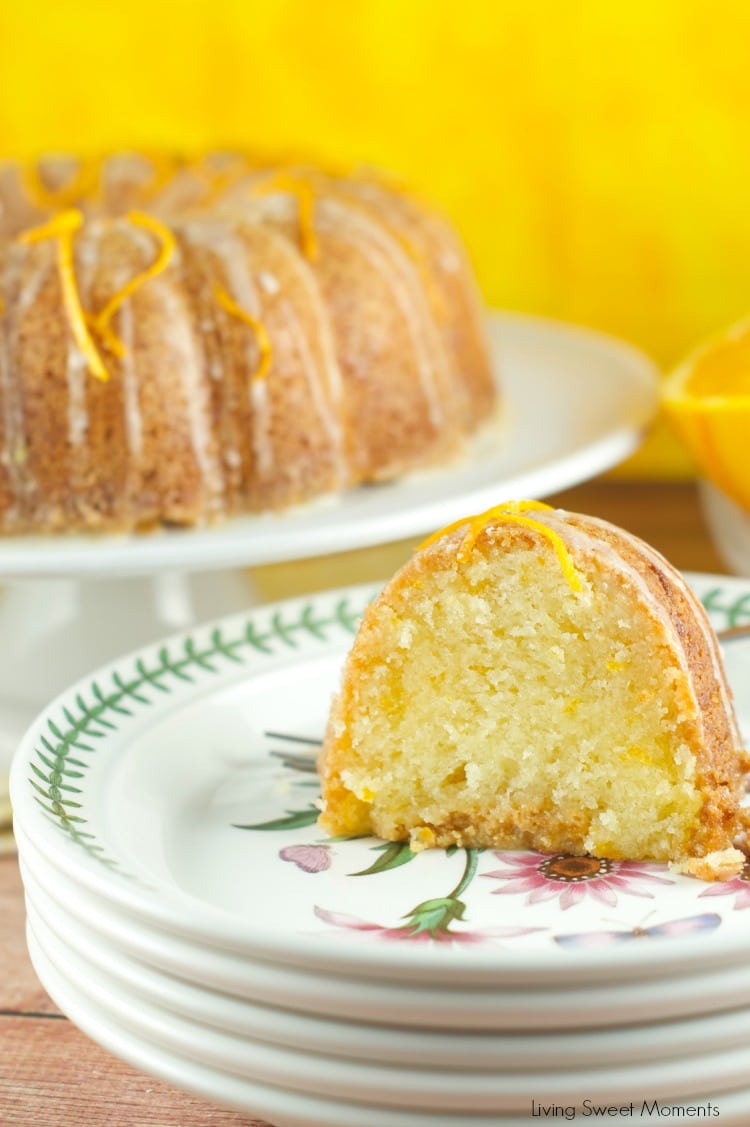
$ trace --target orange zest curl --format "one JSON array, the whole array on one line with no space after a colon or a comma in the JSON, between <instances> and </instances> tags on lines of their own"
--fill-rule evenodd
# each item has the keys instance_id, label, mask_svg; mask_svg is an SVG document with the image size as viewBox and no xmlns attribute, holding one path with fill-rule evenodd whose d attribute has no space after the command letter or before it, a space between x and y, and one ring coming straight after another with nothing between
<instances>
[{"instance_id":1,"label":"orange zest curl","mask_svg":"<svg viewBox=\"0 0 750 1127\"><path fill-rule=\"evenodd\" d=\"M121 359L126 355L127 351L124 344L114 332L108 324L98 325L96 315L87 312L85 315L86 323L91 333L96 335L111 354Z\"/></svg>"},{"instance_id":2,"label":"orange zest curl","mask_svg":"<svg viewBox=\"0 0 750 1127\"><path fill-rule=\"evenodd\" d=\"M75 274L74 249L74 236L83 224L83 214L75 208L57 213L49 222L24 232L19 237L20 242L29 245L49 239L57 239L57 260L65 306L75 342L86 359L88 368L93 376L103 382L109 380L109 374L89 329L89 319L82 306Z\"/></svg>"},{"instance_id":3,"label":"orange zest curl","mask_svg":"<svg viewBox=\"0 0 750 1127\"><path fill-rule=\"evenodd\" d=\"M551 511L553 507L543 503L534 501L512 501L495 506L482 513L455 521L433 534L420 545L419 549L425 548L455 530L468 526L457 553L457 563L462 564L469 559L480 534L488 524L518 524L530 528L545 537L552 545L565 578L572 591L577 592L582 590L582 584L567 548L559 535L540 521L523 514L529 511Z\"/></svg>"},{"instance_id":4,"label":"orange zest curl","mask_svg":"<svg viewBox=\"0 0 750 1127\"><path fill-rule=\"evenodd\" d=\"M96 336L115 357L122 358L125 354L125 348L108 323L120 307L141 285L163 271L169 263L174 252L175 242L173 235L162 223L152 217L139 212L130 212L127 217L130 222L151 231L161 241L159 251L152 265L134 276L108 301L102 310L95 314L83 310L75 274L73 242L76 232L82 227L84 220L82 213L74 208L59 213L46 223L25 232L19 236L19 241L27 245L50 239L57 239L57 258L65 306L76 344L85 357L91 374L104 383L111 378L95 341Z\"/></svg>"},{"instance_id":5,"label":"orange zest curl","mask_svg":"<svg viewBox=\"0 0 750 1127\"><path fill-rule=\"evenodd\" d=\"M254 185L251 190L254 195L268 195L278 193L290 193L296 197L298 205L300 246L304 255L308 260L313 261L317 258L319 248L314 226L315 193L312 185L308 179L285 172L280 172Z\"/></svg>"},{"instance_id":6,"label":"orange zest curl","mask_svg":"<svg viewBox=\"0 0 750 1127\"><path fill-rule=\"evenodd\" d=\"M146 229L160 241L160 247L154 262L148 267L135 275L116 293L112 296L103 308L89 319L90 323L114 354L121 357L125 352L124 347L109 326L110 320L125 301L142 285L165 270L172 259L175 249L175 239L168 227L154 217L138 211L132 211L127 214L128 221L134 225Z\"/></svg>"},{"instance_id":7,"label":"orange zest curl","mask_svg":"<svg viewBox=\"0 0 750 1127\"><path fill-rule=\"evenodd\" d=\"M214 295L218 303L232 316L240 320L251 328L255 334L260 356L258 367L252 376L253 381L267 378L272 362L272 348L269 336L264 324L239 305L227 292L224 288L217 284L214 287Z\"/></svg>"}]
</instances>

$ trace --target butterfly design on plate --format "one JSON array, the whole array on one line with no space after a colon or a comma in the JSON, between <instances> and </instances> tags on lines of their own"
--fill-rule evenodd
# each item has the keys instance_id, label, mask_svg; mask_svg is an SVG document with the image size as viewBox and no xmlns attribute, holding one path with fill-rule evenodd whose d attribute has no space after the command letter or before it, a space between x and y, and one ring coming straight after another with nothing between
<instances>
[{"instance_id":1,"label":"butterfly design on plate","mask_svg":"<svg viewBox=\"0 0 750 1127\"><path fill-rule=\"evenodd\" d=\"M644 938L670 938L696 934L717 928L721 922L721 916L716 913L704 913L676 919L649 926L637 926L625 929L593 931L559 935L553 937L557 944L564 947L595 948L606 947Z\"/></svg>"}]
</instances>

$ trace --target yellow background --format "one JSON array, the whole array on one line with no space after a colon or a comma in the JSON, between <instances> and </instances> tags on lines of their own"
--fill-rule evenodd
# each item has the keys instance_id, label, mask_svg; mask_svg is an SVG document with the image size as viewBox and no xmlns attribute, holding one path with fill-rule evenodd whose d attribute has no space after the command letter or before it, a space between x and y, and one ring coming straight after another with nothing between
<instances>
[{"instance_id":1,"label":"yellow background","mask_svg":"<svg viewBox=\"0 0 750 1127\"><path fill-rule=\"evenodd\" d=\"M189 150L212 145L248 145L386 165L429 194L454 217L468 244L489 304L575 320L614 332L644 347L668 368L702 336L750 311L750 5L743 2L694 3L689 0L595 0L482 2L474 0L183 0L178 3L0 0L0 155L31 155L48 149L88 151L125 145L165 145ZM635 472L684 473L688 464L675 441L660 430L629 468Z\"/></svg>"}]
</instances>

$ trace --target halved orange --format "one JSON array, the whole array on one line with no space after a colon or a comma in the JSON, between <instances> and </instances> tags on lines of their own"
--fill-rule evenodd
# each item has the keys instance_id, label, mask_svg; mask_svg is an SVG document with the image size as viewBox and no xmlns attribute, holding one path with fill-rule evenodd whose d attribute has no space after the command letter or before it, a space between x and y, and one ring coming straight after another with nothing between
<instances>
[{"instance_id":1,"label":"halved orange","mask_svg":"<svg viewBox=\"0 0 750 1127\"><path fill-rule=\"evenodd\" d=\"M662 403L664 412L686 444L702 474L750 513L750 318L733 326L717 337L710 340L687 358L666 380L662 387Z\"/></svg>"}]
</instances>

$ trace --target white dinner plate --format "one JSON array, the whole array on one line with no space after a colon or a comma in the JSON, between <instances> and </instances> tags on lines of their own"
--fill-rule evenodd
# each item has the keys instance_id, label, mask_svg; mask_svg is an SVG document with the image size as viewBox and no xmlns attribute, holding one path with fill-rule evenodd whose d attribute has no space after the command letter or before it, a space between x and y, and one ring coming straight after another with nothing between
<instances>
[{"instance_id":1,"label":"white dinner plate","mask_svg":"<svg viewBox=\"0 0 750 1127\"><path fill-rule=\"evenodd\" d=\"M509 1032L621 1026L715 1013L750 1005L750 968L742 963L686 974L677 967L655 979L570 984L563 982L500 987L442 984L375 981L314 969L277 964L200 945L139 921L77 887L39 857L23 837L19 841L21 868L25 886L46 921L54 927L59 919L83 929L98 943L156 970L235 997L312 1015L400 1027Z\"/></svg>"},{"instance_id":2,"label":"white dinner plate","mask_svg":"<svg viewBox=\"0 0 750 1127\"><path fill-rule=\"evenodd\" d=\"M147 1032L133 1033L85 991L77 990L57 968L29 928L28 943L33 963L43 985L64 1012L95 1041L142 1070L215 1101L267 1119L277 1127L351 1127L355 1122L358 1127L462 1127L475 1122L483 1127L522 1127L540 1116L539 1104L533 1107L534 1094L529 1090L525 1111L520 1115L493 1114L474 1116L470 1113L383 1107L359 1101L355 1103L303 1093L233 1075L186 1054L165 1048ZM671 1118L686 1117L686 1108L700 1106L702 1115L711 1115L716 1108L724 1127L745 1127L750 1109L750 1090L740 1087L733 1091L719 1091L690 1100L682 1096L677 1104L660 1105ZM656 1100L640 1087L635 1098L639 1112L644 1103L653 1107Z\"/></svg>"},{"instance_id":3,"label":"white dinner plate","mask_svg":"<svg viewBox=\"0 0 750 1127\"><path fill-rule=\"evenodd\" d=\"M315 825L316 776L286 767L273 753L320 739L334 688L359 615L375 589L351 588L291 601L213 623L122 659L73 687L50 706L27 733L13 764L12 797L18 830L54 868L94 896L185 939L282 964L415 983L509 986L619 981L744 961L748 942L747 880L708 884L670 872L665 865L589 861L587 873L570 875L565 859L490 850L427 851L417 854L373 839L329 840ZM692 577L719 628L750 618L750 583L718 577ZM730 675L742 718L748 713L747 667L750 644L745 639L728 646ZM449 911L426 927L424 903L437 900L464 911Z\"/></svg>"},{"instance_id":4,"label":"white dinner plate","mask_svg":"<svg viewBox=\"0 0 750 1127\"><path fill-rule=\"evenodd\" d=\"M368 1025L358 1021L333 1020L256 1003L202 987L170 973L157 971L107 944L75 920L57 904L48 900L41 888L35 885L28 892L62 949L70 951L136 999L183 1018L238 1035L304 1051L391 1064L427 1066L450 1070L567 1069L668 1059L702 1052L708 1044L715 1050L747 1045L750 1025L750 1009L746 1007L701 1017L593 1030L537 1031L494 1034Z\"/></svg>"},{"instance_id":5,"label":"white dinner plate","mask_svg":"<svg viewBox=\"0 0 750 1127\"><path fill-rule=\"evenodd\" d=\"M169 1050L249 1080L270 1083L301 1093L334 1099L359 1100L385 1107L477 1113L521 1113L528 1108L529 1095L534 1092L539 1102L582 1105L587 1096L601 1104L622 1104L646 1095L663 1102L702 1098L743 1085L750 1071L750 1042L723 1049L704 1044L696 1055L652 1061L645 1053L639 1061L624 1066L548 1068L541 1062L529 1072L509 1069L459 1071L378 1063L366 1059L345 1059L323 1054L320 1050L304 1052L214 1028L177 1016L134 996L61 944L33 908L33 900L29 907L29 925L40 948L81 997L94 1001L134 1034L147 1037Z\"/></svg>"},{"instance_id":6,"label":"white dinner plate","mask_svg":"<svg viewBox=\"0 0 750 1127\"><path fill-rule=\"evenodd\" d=\"M488 316L489 341L503 396L502 426L490 425L471 442L463 462L443 469L411 475L394 483L364 487L278 515L244 516L210 528L166 531L134 536L36 536L5 538L0 542L0 578L119 576L258 565L333 553L415 536L509 497L541 497L581 482L620 462L636 449L657 408L657 374L653 362L629 344L592 330L533 317L498 313Z\"/></svg>"}]
</instances>

